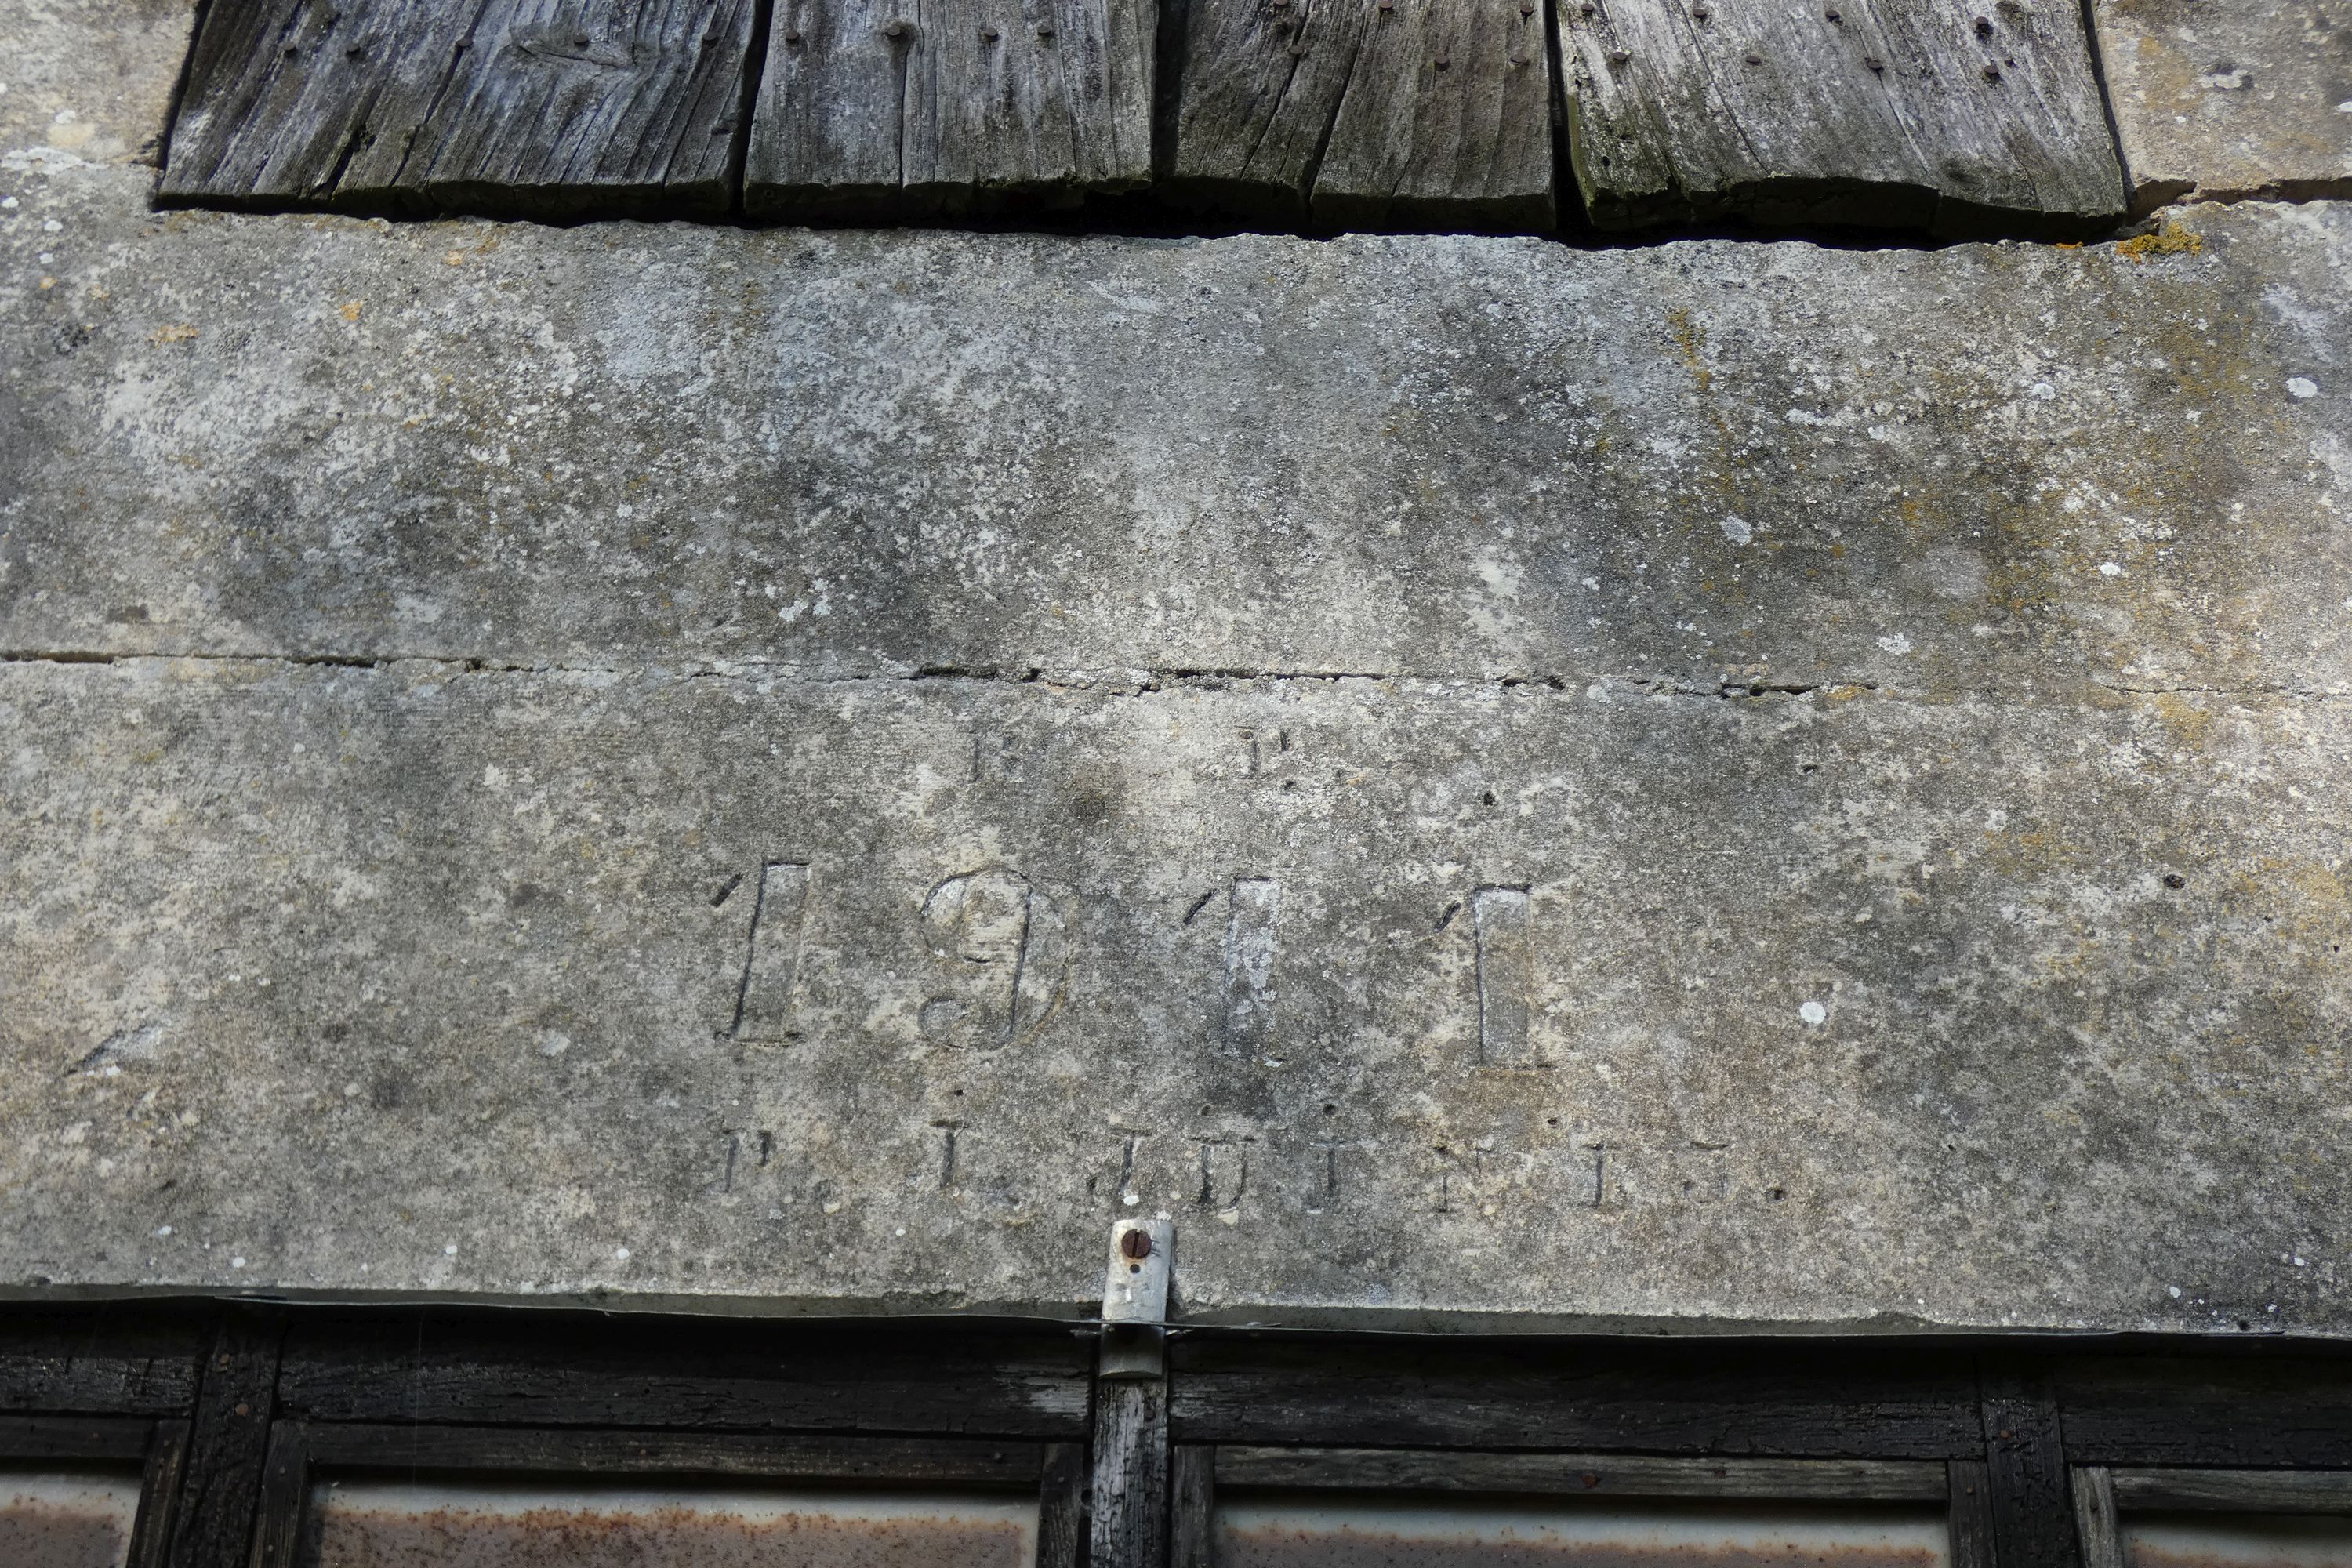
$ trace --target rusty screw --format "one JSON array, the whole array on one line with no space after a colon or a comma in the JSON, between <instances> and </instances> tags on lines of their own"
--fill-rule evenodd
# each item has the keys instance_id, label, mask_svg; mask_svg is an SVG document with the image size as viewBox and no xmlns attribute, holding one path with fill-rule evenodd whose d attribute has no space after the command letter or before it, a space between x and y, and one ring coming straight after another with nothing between
<instances>
[{"instance_id":1,"label":"rusty screw","mask_svg":"<svg viewBox=\"0 0 2352 1568\"><path fill-rule=\"evenodd\" d=\"M1131 1263L1138 1264L1150 1257L1153 1247L1152 1238L1148 1231L1139 1227L1128 1230L1122 1236L1119 1242L1119 1253Z\"/></svg>"}]
</instances>

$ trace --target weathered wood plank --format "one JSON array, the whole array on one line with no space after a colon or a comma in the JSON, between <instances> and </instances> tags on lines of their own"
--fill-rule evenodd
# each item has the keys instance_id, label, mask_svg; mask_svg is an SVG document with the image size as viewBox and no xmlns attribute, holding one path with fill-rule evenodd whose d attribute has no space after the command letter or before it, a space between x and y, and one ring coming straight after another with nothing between
<instances>
[{"instance_id":1,"label":"weathered wood plank","mask_svg":"<svg viewBox=\"0 0 2352 1568\"><path fill-rule=\"evenodd\" d=\"M2114 223L2125 210L2124 184L2078 7L2063 0L1562 0L1559 21L1570 99L1570 161L1594 224L1605 229L1732 216L1772 224L1855 224L1926 228L1941 234L2084 232Z\"/></svg>"},{"instance_id":2,"label":"weathered wood plank","mask_svg":"<svg viewBox=\"0 0 2352 1568\"><path fill-rule=\"evenodd\" d=\"M192 1328L107 1320L70 1321L45 1318L0 1321L0 1412L184 1416L194 1396L197 1358L204 1342Z\"/></svg>"},{"instance_id":3,"label":"weathered wood plank","mask_svg":"<svg viewBox=\"0 0 2352 1568\"><path fill-rule=\"evenodd\" d=\"M2116 1469L2110 1471L2111 1510L2209 1510L2309 1514L2352 1514L2352 1472L2342 1470Z\"/></svg>"},{"instance_id":4,"label":"weathered wood plank","mask_svg":"<svg viewBox=\"0 0 2352 1568\"><path fill-rule=\"evenodd\" d=\"M1984 1460L1955 1458L1947 1462L1948 1536L1952 1568L1996 1568L1989 1467Z\"/></svg>"},{"instance_id":5,"label":"weathered wood plank","mask_svg":"<svg viewBox=\"0 0 2352 1568\"><path fill-rule=\"evenodd\" d=\"M2077 1534L2084 1568L2126 1568L2112 1470L2103 1467L2075 1467L2071 1481Z\"/></svg>"},{"instance_id":6,"label":"weathered wood plank","mask_svg":"<svg viewBox=\"0 0 2352 1568\"><path fill-rule=\"evenodd\" d=\"M1100 1382L1096 1393L1089 1568L1165 1568L1168 1559L1170 1459L1167 1384L1157 1380L1120 1380Z\"/></svg>"},{"instance_id":7,"label":"weathered wood plank","mask_svg":"<svg viewBox=\"0 0 2352 1568\"><path fill-rule=\"evenodd\" d=\"M317 1421L419 1421L559 1426L608 1424L644 1427L937 1433L1075 1438L1086 1432L1088 1352L1077 1340L986 1336L962 1341L938 1335L917 1348L882 1335L813 1331L786 1338L706 1327L692 1352L630 1339L550 1330L468 1333L458 1328L388 1324L338 1331L299 1329L289 1343L280 1400L284 1413Z\"/></svg>"},{"instance_id":8,"label":"weathered wood plank","mask_svg":"<svg viewBox=\"0 0 2352 1568\"><path fill-rule=\"evenodd\" d=\"M1340 228L1441 224L1452 227L1546 230L1555 226L1551 54L1544 9L1538 0L1395 0L1392 7L1376 6L1339 105L1314 184L1310 207L1316 222Z\"/></svg>"},{"instance_id":9,"label":"weathered wood plank","mask_svg":"<svg viewBox=\"0 0 2352 1568\"><path fill-rule=\"evenodd\" d=\"M1552 137L1552 68L1543 6L1535 0L1192 0L1162 23L1177 33L1181 68L1172 87L1161 159L1163 193L1177 202L1337 226L1449 225L1471 228L1547 229L1556 223Z\"/></svg>"},{"instance_id":10,"label":"weathered wood plank","mask_svg":"<svg viewBox=\"0 0 2352 1568\"><path fill-rule=\"evenodd\" d=\"M1214 1568L1214 1525L1216 1468L1220 1456L1218 1449L1206 1445L1187 1445L1171 1450L1169 1568Z\"/></svg>"},{"instance_id":11,"label":"weathered wood plank","mask_svg":"<svg viewBox=\"0 0 2352 1568\"><path fill-rule=\"evenodd\" d=\"M1811 1350L1777 1349L1769 1360L1711 1350L1655 1356L1633 1352L1405 1351L1341 1355L1309 1346L1178 1341L1171 1419L1175 1441L1405 1447L1510 1444L1517 1447L1792 1458L1950 1458L1982 1453L1975 1382L1947 1367L1852 1351L1832 1361Z\"/></svg>"},{"instance_id":12,"label":"weathered wood plank","mask_svg":"<svg viewBox=\"0 0 2352 1568\"><path fill-rule=\"evenodd\" d=\"M2060 1371L2058 1382L2069 1456L2075 1463L2227 1468L2303 1467L2352 1468L2352 1362L2334 1357L2229 1363L2169 1357L2148 1357L2085 1363Z\"/></svg>"},{"instance_id":13,"label":"weathered wood plank","mask_svg":"<svg viewBox=\"0 0 2352 1568\"><path fill-rule=\"evenodd\" d=\"M783 1438L751 1434L415 1426L404 1423L306 1424L302 1446L313 1466L362 1469L432 1468L614 1475L686 1474L811 1481L908 1481L1029 1490L1040 1485L1045 1445L976 1439Z\"/></svg>"},{"instance_id":14,"label":"weathered wood plank","mask_svg":"<svg viewBox=\"0 0 2352 1568\"><path fill-rule=\"evenodd\" d=\"M249 1568L290 1568L298 1555L308 1500L310 1457L304 1426L298 1423L280 1420L271 1429L263 1476Z\"/></svg>"},{"instance_id":15,"label":"weathered wood plank","mask_svg":"<svg viewBox=\"0 0 2352 1568\"><path fill-rule=\"evenodd\" d=\"M1626 1497L1639 1496L1944 1502L1949 1486L1945 1464L1928 1461L1666 1458L1613 1454L1531 1454L1516 1452L1223 1447L1214 1449L1216 1485L1275 1489L1500 1492Z\"/></svg>"},{"instance_id":16,"label":"weathered wood plank","mask_svg":"<svg viewBox=\"0 0 2352 1568\"><path fill-rule=\"evenodd\" d=\"M151 1444L146 1456L139 1507L126 1561L126 1568L166 1568L176 1513L175 1503L184 1481L191 1424L185 1421L160 1421L151 1424Z\"/></svg>"},{"instance_id":17,"label":"weathered wood plank","mask_svg":"<svg viewBox=\"0 0 2352 1568\"><path fill-rule=\"evenodd\" d=\"M263 1488L283 1324L271 1317L236 1312L226 1318L204 1363L167 1558L172 1568L220 1568L245 1562Z\"/></svg>"},{"instance_id":18,"label":"weathered wood plank","mask_svg":"<svg viewBox=\"0 0 2352 1568\"><path fill-rule=\"evenodd\" d=\"M1137 188L1150 182L1156 11L1150 0L778 0L751 132L745 205L755 216L868 216L992 210L1007 205L1052 205Z\"/></svg>"},{"instance_id":19,"label":"weathered wood plank","mask_svg":"<svg viewBox=\"0 0 2352 1568\"><path fill-rule=\"evenodd\" d=\"M2072 1494L2059 1407L2045 1381L2031 1373L1996 1368L1985 1374L1982 1422L1992 1506L1995 1559L2004 1568L2084 1568Z\"/></svg>"},{"instance_id":20,"label":"weathered wood plank","mask_svg":"<svg viewBox=\"0 0 2352 1568\"><path fill-rule=\"evenodd\" d=\"M116 1461L143 1459L149 1449L154 1424L150 1420L124 1417L0 1417L0 1458L14 1459L48 1458L82 1461Z\"/></svg>"},{"instance_id":21,"label":"weathered wood plank","mask_svg":"<svg viewBox=\"0 0 2352 1568\"><path fill-rule=\"evenodd\" d=\"M247 205L318 204L361 209L467 209L549 216L591 211L719 215L732 205L739 125L746 106L755 10L753 0L256 0L210 7L198 37L161 188L164 199Z\"/></svg>"},{"instance_id":22,"label":"weathered wood plank","mask_svg":"<svg viewBox=\"0 0 2352 1568\"><path fill-rule=\"evenodd\" d=\"M1040 1482L1037 1568L1077 1568L1087 1531L1085 1495L1087 1475L1087 1447L1080 1443L1055 1443L1045 1445Z\"/></svg>"}]
</instances>

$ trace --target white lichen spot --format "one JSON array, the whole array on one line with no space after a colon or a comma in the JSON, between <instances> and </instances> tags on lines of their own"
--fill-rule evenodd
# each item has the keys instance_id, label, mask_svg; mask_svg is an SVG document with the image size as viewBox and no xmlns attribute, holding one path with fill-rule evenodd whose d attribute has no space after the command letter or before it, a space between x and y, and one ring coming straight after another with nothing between
<instances>
[{"instance_id":1,"label":"white lichen spot","mask_svg":"<svg viewBox=\"0 0 2352 1568\"><path fill-rule=\"evenodd\" d=\"M1885 652L1898 657L1909 654L1913 649L1913 645L1906 636L1899 633L1876 638L1876 646Z\"/></svg>"},{"instance_id":2,"label":"white lichen spot","mask_svg":"<svg viewBox=\"0 0 2352 1568\"><path fill-rule=\"evenodd\" d=\"M2112 578L2123 575L2123 570L2118 563L2112 562L2105 562L2099 566L2098 571L2102 576Z\"/></svg>"},{"instance_id":3,"label":"white lichen spot","mask_svg":"<svg viewBox=\"0 0 2352 1568\"><path fill-rule=\"evenodd\" d=\"M2319 390L2315 383L2305 377L2297 376L2289 378L2284 384L2290 395L2299 400L2313 398L2317 395Z\"/></svg>"},{"instance_id":4,"label":"white lichen spot","mask_svg":"<svg viewBox=\"0 0 2352 1568\"><path fill-rule=\"evenodd\" d=\"M631 1256L629 1248L625 1247L619 1247L614 1249L613 1256L616 1262L626 1262Z\"/></svg>"},{"instance_id":5,"label":"white lichen spot","mask_svg":"<svg viewBox=\"0 0 2352 1568\"><path fill-rule=\"evenodd\" d=\"M1721 520L1719 526L1725 539L1737 545L1746 545L1752 541L1753 531L1749 524L1735 514Z\"/></svg>"},{"instance_id":6,"label":"white lichen spot","mask_svg":"<svg viewBox=\"0 0 2352 1568\"><path fill-rule=\"evenodd\" d=\"M167 1224L157 1228L153 1234L158 1237L168 1237L173 1234L174 1227Z\"/></svg>"},{"instance_id":7,"label":"white lichen spot","mask_svg":"<svg viewBox=\"0 0 2352 1568\"><path fill-rule=\"evenodd\" d=\"M446 1244L444 1248L444 1256L454 1258L457 1254L458 1249L456 1244Z\"/></svg>"},{"instance_id":8,"label":"white lichen spot","mask_svg":"<svg viewBox=\"0 0 2352 1568\"><path fill-rule=\"evenodd\" d=\"M1817 1000L1808 1000L1800 1006L1799 1013L1801 1021L1808 1026L1817 1026L1825 1023L1828 1015L1826 1007Z\"/></svg>"},{"instance_id":9,"label":"white lichen spot","mask_svg":"<svg viewBox=\"0 0 2352 1568\"><path fill-rule=\"evenodd\" d=\"M247 1267L247 1259L241 1256L231 1258L230 1264L231 1269L241 1269Z\"/></svg>"}]
</instances>

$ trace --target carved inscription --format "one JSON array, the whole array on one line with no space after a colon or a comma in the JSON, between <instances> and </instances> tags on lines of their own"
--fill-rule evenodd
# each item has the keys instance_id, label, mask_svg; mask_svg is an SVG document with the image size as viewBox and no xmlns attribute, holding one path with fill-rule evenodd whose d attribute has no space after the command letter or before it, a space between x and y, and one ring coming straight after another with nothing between
<instances>
[{"instance_id":1,"label":"carved inscription","mask_svg":"<svg viewBox=\"0 0 2352 1568\"><path fill-rule=\"evenodd\" d=\"M1023 875L1006 867L988 867L946 879L932 889L921 907L921 926L926 945L950 983L923 1004L919 1022L927 1037L961 1048L997 1049L1034 1034L1059 1003L1069 956L1067 932L1061 913L1051 900L1033 889Z\"/></svg>"},{"instance_id":2,"label":"carved inscription","mask_svg":"<svg viewBox=\"0 0 2352 1568\"><path fill-rule=\"evenodd\" d=\"M1247 1141L1211 1139L1198 1142L1200 1188L1195 1201L1199 1207L1228 1215L1237 1212L1250 1183L1250 1153Z\"/></svg>"},{"instance_id":3,"label":"carved inscription","mask_svg":"<svg viewBox=\"0 0 2352 1568\"><path fill-rule=\"evenodd\" d=\"M1270 879L1241 879L1233 883L1223 958L1223 1037L1226 1048L1236 1055L1259 1056L1271 1046L1275 996L1273 973L1276 949L1276 929L1280 900L1280 882Z\"/></svg>"},{"instance_id":4,"label":"carved inscription","mask_svg":"<svg viewBox=\"0 0 2352 1568\"><path fill-rule=\"evenodd\" d=\"M799 963L803 919L809 889L809 868L803 864L772 861L763 867L752 914L748 948L730 1036L747 1041L781 1041L797 1037L792 1025L793 996Z\"/></svg>"},{"instance_id":5,"label":"carved inscription","mask_svg":"<svg viewBox=\"0 0 2352 1568\"><path fill-rule=\"evenodd\" d=\"M1482 1065L1510 1068L1544 1067L1531 1035L1529 1013L1533 963L1529 941L1528 891L1526 888L1492 886L1475 889L1471 902L1476 952L1479 1059Z\"/></svg>"}]
</instances>

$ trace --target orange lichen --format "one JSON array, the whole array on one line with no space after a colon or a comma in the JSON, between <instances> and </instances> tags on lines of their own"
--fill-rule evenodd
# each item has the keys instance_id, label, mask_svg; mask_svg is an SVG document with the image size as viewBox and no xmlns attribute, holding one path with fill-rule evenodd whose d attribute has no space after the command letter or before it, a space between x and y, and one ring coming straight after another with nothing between
<instances>
[{"instance_id":1,"label":"orange lichen","mask_svg":"<svg viewBox=\"0 0 2352 1568\"><path fill-rule=\"evenodd\" d=\"M2167 222L2155 231L2123 241L2117 247L2118 252L2137 262L2142 262L2154 256L2200 253L2202 249L2201 236L2183 228L2174 222Z\"/></svg>"}]
</instances>

